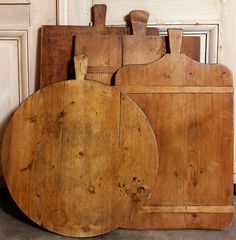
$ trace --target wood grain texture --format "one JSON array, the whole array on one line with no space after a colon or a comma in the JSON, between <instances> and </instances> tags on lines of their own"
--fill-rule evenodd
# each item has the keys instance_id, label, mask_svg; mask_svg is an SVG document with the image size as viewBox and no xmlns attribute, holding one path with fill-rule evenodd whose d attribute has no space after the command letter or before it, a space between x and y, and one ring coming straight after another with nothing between
<instances>
[{"instance_id":1,"label":"wood grain texture","mask_svg":"<svg viewBox=\"0 0 236 240\"><path fill-rule=\"evenodd\" d=\"M75 55L82 54L88 56L88 71L87 76L89 79L97 81L110 85L112 77L117 70L122 66L122 35L95 35L91 36L91 34L78 34L75 39Z\"/></svg>"},{"instance_id":2,"label":"wood grain texture","mask_svg":"<svg viewBox=\"0 0 236 240\"><path fill-rule=\"evenodd\" d=\"M220 64L210 65L201 64L180 53L181 39L181 30L169 30L170 47L173 52L152 63L144 65L125 66L116 73L116 86L123 90L133 99L144 112L152 125L157 138L160 162L155 190L142 211L132 220L122 227L126 228L149 229L172 229L187 228L220 229L227 227L232 222L233 214L226 209L233 209L233 106L232 75L229 69ZM210 211L185 213L181 210L189 206L211 207ZM162 208L172 207L174 212L161 212ZM214 205L218 208L212 213ZM202 91L215 89L218 91Z\"/></svg>"},{"instance_id":3,"label":"wood grain texture","mask_svg":"<svg viewBox=\"0 0 236 240\"><path fill-rule=\"evenodd\" d=\"M141 64L153 62L163 56L168 50L168 38L164 37L160 37L157 33L155 36L150 36L150 28L147 28L147 24L149 15L147 11L134 10L129 13L133 34L129 35L101 35L97 34L92 36L89 34L78 34L75 39L75 55L80 54L84 54L89 57L88 70L88 77L93 80L101 82L109 85L114 83L114 73L122 66L132 64ZM188 56L196 61L200 61L200 37L184 37L181 51Z\"/></svg>"},{"instance_id":4,"label":"wood grain texture","mask_svg":"<svg viewBox=\"0 0 236 240\"><path fill-rule=\"evenodd\" d=\"M150 125L142 112L132 100L115 88L84 79L87 59L85 56L79 56L75 59L77 76L77 80L63 81L50 85L36 92L21 105L11 119L4 136L2 150L3 174L12 197L23 212L36 223L49 230L66 236L81 237L96 236L110 231L116 228L133 217L142 206L149 196L154 185L156 178L158 163L158 158L156 140Z\"/></svg>"},{"instance_id":5,"label":"wood grain texture","mask_svg":"<svg viewBox=\"0 0 236 240\"><path fill-rule=\"evenodd\" d=\"M94 38L97 34L106 35L120 35L131 34L132 31L130 26L124 27L109 27L105 26L106 6L101 4L93 6L92 10L92 14L93 26L43 26L41 30L41 67L40 86L41 88L57 81L69 79L74 79L74 69L73 58L74 54L75 34L87 34L89 39ZM149 35L158 35L160 31L156 28L148 28L147 33ZM94 45L99 46L95 40L93 40ZM101 81L106 83L106 79ZM121 47L119 45L119 50ZM112 52L112 49L109 50Z\"/></svg>"},{"instance_id":6,"label":"wood grain texture","mask_svg":"<svg viewBox=\"0 0 236 240\"><path fill-rule=\"evenodd\" d=\"M95 35L81 34L77 35L75 39L75 55L80 54L84 54L89 57L88 70L88 78L110 85L114 82L114 74L121 66L129 64L138 64L151 62L164 55L165 51L165 47L164 42L157 32L155 36L151 36L150 31L153 29L147 28L147 24L149 15L147 11L136 10L129 13L130 21L132 28L132 35Z\"/></svg>"},{"instance_id":7,"label":"wood grain texture","mask_svg":"<svg viewBox=\"0 0 236 240\"><path fill-rule=\"evenodd\" d=\"M160 36L148 36L146 35L149 13L145 11L130 11L130 17L133 31L133 35L123 36L123 44L122 42L123 50L123 65L134 64L142 64L151 62L160 58L166 53L166 49L163 41Z\"/></svg>"},{"instance_id":8,"label":"wood grain texture","mask_svg":"<svg viewBox=\"0 0 236 240\"><path fill-rule=\"evenodd\" d=\"M165 54L166 48L167 38L158 36L153 36L141 35L134 32L136 34L123 36L115 35L93 35L93 37L89 34L77 34L75 40L75 55L80 54L84 54L89 57L88 70L88 78L97 81L102 82L109 85L114 83L114 73L122 66L132 64L142 64L152 62L160 58ZM197 61L200 61L200 37L184 37L183 40L182 52L191 58ZM132 24L134 29L141 24L136 21L137 22ZM140 10L137 14L135 10L136 15L140 15ZM139 18L141 22L142 15Z\"/></svg>"}]
</instances>

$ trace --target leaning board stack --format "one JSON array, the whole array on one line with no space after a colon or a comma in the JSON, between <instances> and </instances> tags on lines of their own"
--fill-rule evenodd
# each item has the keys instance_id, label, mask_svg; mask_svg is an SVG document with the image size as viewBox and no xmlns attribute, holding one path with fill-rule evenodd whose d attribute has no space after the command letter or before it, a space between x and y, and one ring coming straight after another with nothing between
<instances>
[{"instance_id":1,"label":"leaning board stack","mask_svg":"<svg viewBox=\"0 0 236 240\"><path fill-rule=\"evenodd\" d=\"M95 5L93 9L93 26L43 26L41 38L41 89L28 98L17 110L10 121L3 138L2 157L3 174L8 188L17 205L31 220L48 230L68 237L90 237L100 235L120 227L127 229L222 229L228 227L232 221L234 212L233 199L233 97L232 76L230 70L220 64L209 65L200 63L200 39L195 37L183 37L181 29L168 29L168 37L160 37L158 28L147 28L149 14L145 11L130 11L130 27L109 27L105 25L106 5Z\"/></svg>"}]
</instances>

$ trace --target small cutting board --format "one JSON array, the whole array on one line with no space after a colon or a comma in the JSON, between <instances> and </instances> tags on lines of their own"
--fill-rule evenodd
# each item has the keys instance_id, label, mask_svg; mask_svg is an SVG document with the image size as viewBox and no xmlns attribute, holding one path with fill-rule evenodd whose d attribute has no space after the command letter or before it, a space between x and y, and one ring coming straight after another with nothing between
<instances>
[{"instance_id":1,"label":"small cutting board","mask_svg":"<svg viewBox=\"0 0 236 240\"><path fill-rule=\"evenodd\" d=\"M171 53L152 63L144 65L132 65L123 67L117 72L115 85L130 96L144 112L149 120L157 138L160 162L155 190L138 215L122 227L140 229L176 229L187 228L220 229L227 228L232 221L234 209L233 202L233 90L232 75L229 69L220 64L201 64L181 54L182 30L169 30L170 49Z\"/></svg>"},{"instance_id":2,"label":"small cutting board","mask_svg":"<svg viewBox=\"0 0 236 240\"><path fill-rule=\"evenodd\" d=\"M41 58L40 81L40 86L41 88L51 83L62 80L70 79L74 79L74 63L73 63L75 36L77 34L90 34L88 38L93 38L97 34L106 34L118 35L131 34L131 29L129 26L125 27L109 27L105 26L106 12L106 5L101 4L93 5L92 12L92 16L93 26L43 26L41 30ZM159 33L158 28L149 28L147 32L148 35L158 35Z\"/></svg>"},{"instance_id":3,"label":"small cutting board","mask_svg":"<svg viewBox=\"0 0 236 240\"><path fill-rule=\"evenodd\" d=\"M22 211L32 220L46 229L66 236L81 237L88 237L103 234L117 228L135 215L149 196L154 185L156 178L158 163L158 156L155 136L149 123L142 112L132 100L116 88L84 79L87 67L87 57L78 55L75 59L77 75L77 80L62 81L48 86L36 92L22 103L11 119L4 136L2 150L3 174L8 188L13 198Z\"/></svg>"}]
</instances>

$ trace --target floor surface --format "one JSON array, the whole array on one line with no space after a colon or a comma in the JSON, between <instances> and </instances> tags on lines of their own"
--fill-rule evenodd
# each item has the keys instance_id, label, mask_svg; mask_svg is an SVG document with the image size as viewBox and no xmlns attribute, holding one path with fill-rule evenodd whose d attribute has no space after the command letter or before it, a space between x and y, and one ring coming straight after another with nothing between
<instances>
[{"instance_id":1,"label":"floor surface","mask_svg":"<svg viewBox=\"0 0 236 240\"><path fill-rule=\"evenodd\" d=\"M77 239L75 238L68 238L57 235L49 232L39 227L22 214L12 200L7 191L2 190L0 194L0 240L60 240ZM182 230L160 231L149 231L123 230L119 229L107 234L100 237L92 238L87 239L122 240L141 240L145 239L152 240L215 240L236 240L236 216L233 223L230 228L221 231L195 230ZM236 203L236 197L235 200Z\"/></svg>"}]
</instances>

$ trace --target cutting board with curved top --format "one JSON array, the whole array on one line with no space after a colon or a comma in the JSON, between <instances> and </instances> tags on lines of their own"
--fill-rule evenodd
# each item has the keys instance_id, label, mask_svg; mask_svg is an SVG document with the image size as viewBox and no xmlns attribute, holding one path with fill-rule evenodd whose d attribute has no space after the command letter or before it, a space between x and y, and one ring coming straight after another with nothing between
<instances>
[{"instance_id":1,"label":"cutting board with curved top","mask_svg":"<svg viewBox=\"0 0 236 240\"><path fill-rule=\"evenodd\" d=\"M68 80L52 84L36 92L21 104L13 116L6 130L3 140L2 154L3 174L8 188L13 198L22 211L32 220L46 229L66 236L81 237L96 236L113 230L133 217L150 195L156 179L158 163L158 156L155 136L144 114L131 99L116 88L84 79L87 67L87 57L78 55L75 59L77 75L77 80Z\"/></svg>"},{"instance_id":2,"label":"cutting board with curved top","mask_svg":"<svg viewBox=\"0 0 236 240\"><path fill-rule=\"evenodd\" d=\"M124 228L147 229L176 229L187 228L220 229L228 227L232 221L234 209L233 202L233 86L231 70L220 64L201 64L181 54L182 30L168 30L171 54L167 54L159 60L149 64L125 66L117 72L115 85L122 91L130 96L144 112L151 124L157 138L159 153L159 167L156 185L152 195L135 218L123 226Z\"/></svg>"},{"instance_id":3,"label":"cutting board with curved top","mask_svg":"<svg viewBox=\"0 0 236 240\"><path fill-rule=\"evenodd\" d=\"M105 26L106 16L106 5L102 4L96 4L91 8L93 26L42 26L41 31L41 55L40 84L41 88L55 82L68 79L74 79L74 65L73 61L75 45L75 34L87 34L90 39L98 34L107 35L121 35L132 34L131 26L124 27L112 26ZM148 28L147 33L149 35L158 35L159 33L158 28ZM116 52L114 52L112 57L117 59Z\"/></svg>"},{"instance_id":4,"label":"cutting board with curved top","mask_svg":"<svg viewBox=\"0 0 236 240\"><path fill-rule=\"evenodd\" d=\"M75 40L75 55L82 54L88 56L88 77L93 80L105 83L111 85L114 81L114 73L121 67L128 64L138 64L151 62L163 56L166 50L162 37L157 34L153 36L149 34L151 29L147 27L149 15L148 11L134 10L129 13L132 30L132 35L111 35L97 34L92 36L88 34L77 34Z\"/></svg>"},{"instance_id":5,"label":"cutting board with curved top","mask_svg":"<svg viewBox=\"0 0 236 240\"><path fill-rule=\"evenodd\" d=\"M77 34L75 40L75 55L80 54L84 54L89 57L88 68L88 77L93 80L105 83L113 86L116 72L120 67L130 64L146 64L155 61L163 56L166 52L166 38L158 34L152 35L150 33L151 28L147 27L149 15L148 11L134 10L129 13L130 21L132 28L132 34L118 35L111 35L97 34L92 36L88 34ZM183 40L183 44L182 51L187 55L195 60L200 61L200 38L187 36Z\"/></svg>"}]
</instances>

